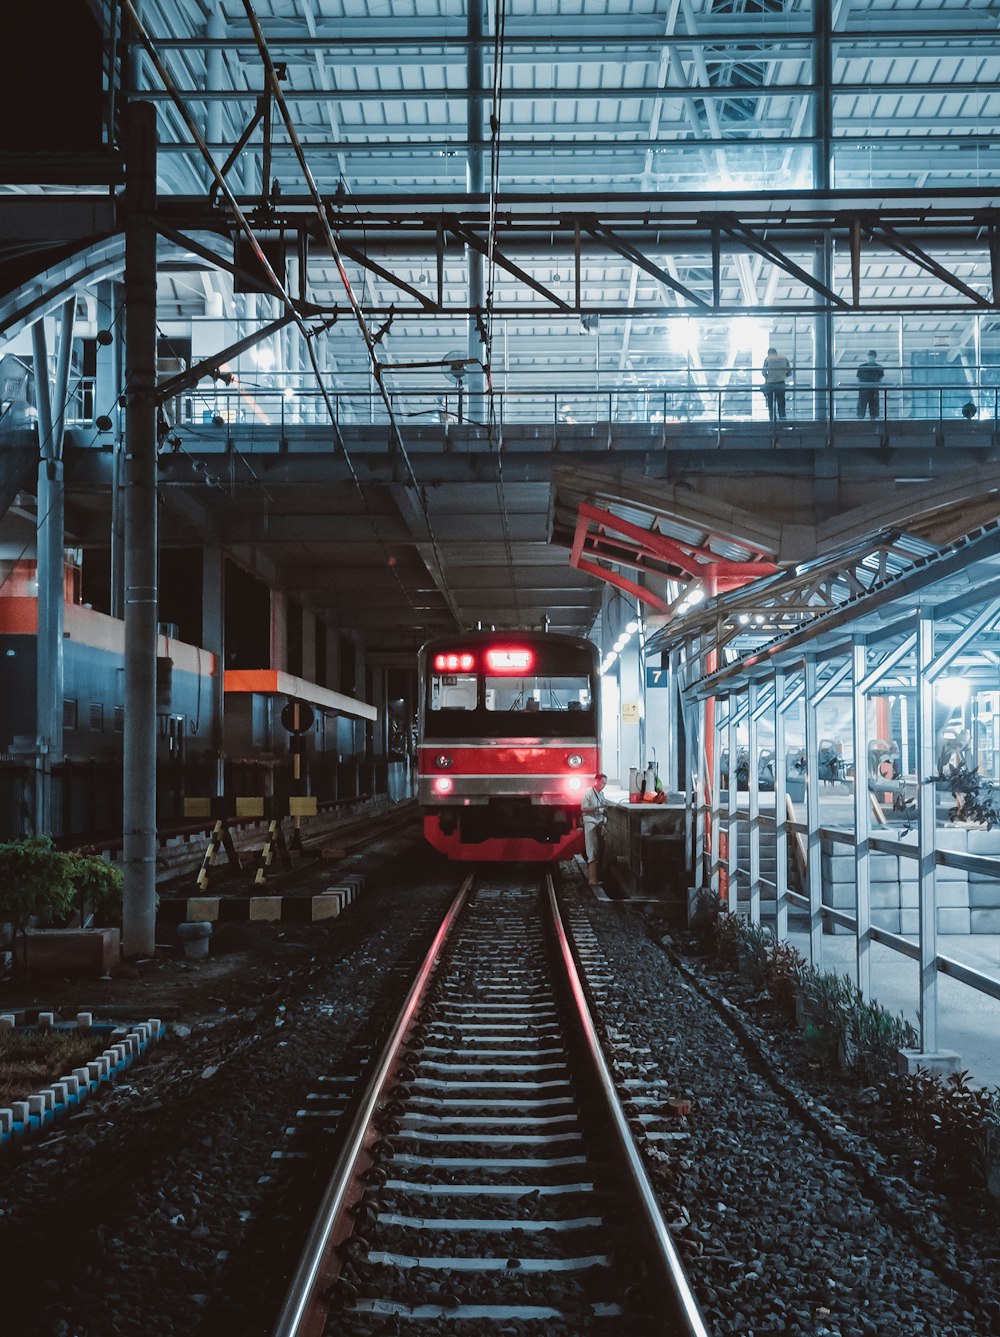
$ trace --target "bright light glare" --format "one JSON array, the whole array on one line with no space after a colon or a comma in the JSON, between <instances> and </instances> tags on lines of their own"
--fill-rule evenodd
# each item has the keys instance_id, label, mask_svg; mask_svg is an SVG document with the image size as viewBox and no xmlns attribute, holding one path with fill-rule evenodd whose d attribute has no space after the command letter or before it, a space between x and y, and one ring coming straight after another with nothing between
<instances>
[{"instance_id":1,"label":"bright light glare","mask_svg":"<svg viewBox=\"0 0 1000 1337\"><path fill-rule=\"evenodd\" d=\"M452 792L454 785L453 780L449 777L437 777L433 783L434 792L440 795L446 795Z\"/></svg>"},{"instance_id":2,"label":"bright light glare","mask_svg":"<svg viewBox=\"0 0 1000 1337\"><path fill-rule=\"evenodd\" d=\"M960 706L965 704L968 699L970 692L969 683L964 679L956 677L943 677L937 685L937 698L942 704L950 706Z\"/></svg>"},{"instance_id":3,"label":"bright light glare","mask_svg":"<svg viewBox=\"0 0 1000 1337\"><path fill-rule=\"evenodd\" d=\"M688 589L686 594L687 602L691 607L703 601L705 597L704 590L698 586L693 586Z\"/></svg>"},{"instance_id":4,"label":"bright light glare","mask_svg":"<svg viewBox=\"0 0 1000 1337\"><path fill-rule=\"evenodd\" d=\"M765 328L761 322L749 317L735 317L730 322L730 346L737 351L750 351L755 357L758 350L762 351L766 340L768 336Z\"/></svg>"},{"instance_id":5,"label":"bright light glare","mask_svg":"<svg viewBox=\"0 0 1000 1337\"><path fill-rule=\"evenodd\" d=\"M267 372L273 368L275 361L275 356L273 348L265 344L254 346L250 351L250 356L260 369Z\"/></svg>"},{"instance_id":6,"label":"bright light glare","mask_svg":"<svg viewBox=\"0 0 1000 1337\"><path fill-rule=\"evenodd\" d=\"M583 786L583 781L581 777L575 776L569 779L566 784L567 790L571 792L577 792L581 790Z\"/></svg>"},{"instance_id":7,"label":"bright light glare","mask_svg":"<svg viewBox=\"0 0 1000 1337\"><path fill-rule=\"evenodd\" d=\"M625 629L628 635L634 635L639 629L639 623L635 620L631 620L627 625Z\"/></svg>"},{"instance_id":8,"label":"bright light glare","mask_svg":"<svg viewBox=\"0 0 1000 1337\"><path fill-rule=\"evenodd\" d=\"M696 322L687 318L681 319L670 319L668 326L668 340L671 351L677 354L684 355L697 348L699 340L699 328Z\"/></svg>"}]
</instances>

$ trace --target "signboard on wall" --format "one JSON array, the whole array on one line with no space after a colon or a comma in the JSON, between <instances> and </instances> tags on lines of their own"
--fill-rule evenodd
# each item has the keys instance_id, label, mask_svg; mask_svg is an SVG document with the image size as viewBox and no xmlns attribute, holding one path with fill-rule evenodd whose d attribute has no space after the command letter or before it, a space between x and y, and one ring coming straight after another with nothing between
<instances>
[{"instance_id":1,"label":"signboard on wall","mask_svg":"<svg viewBox=\"0 0 1000 1337\"><path fill-rule=\"evenodd\" d=\"M637 723L639 719L639 706L637 702L623 702L621 709L622 723Z\"/></svg>"},{"instance_id":2,"label":"signboard on wall","mask_svg":"<svg viewBox=\"0 0 1000 1337\"><path fill-rule=\"evenodd\" d=\"M666 688L669 684L669 669L665 668L655 668L647 666L645 670L645 684L647 689L658 688Z\"/></svg>"}]
</instances>

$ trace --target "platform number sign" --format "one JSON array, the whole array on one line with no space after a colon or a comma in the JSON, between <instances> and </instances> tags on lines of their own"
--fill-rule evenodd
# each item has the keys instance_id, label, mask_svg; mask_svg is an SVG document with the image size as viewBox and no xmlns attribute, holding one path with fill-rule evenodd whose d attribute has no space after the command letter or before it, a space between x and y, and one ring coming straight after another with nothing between
<instances>
[{"instance_id":1,"label":"platform number sign","mask_svg":"<svg viewBox=\"0 0 1000 1337\"><path fill-rule=\"evenodd\" d=\"M653 668L647 666L645 670L645 684L647 689L660 688L667 688L669 684L669 670L664 668Z\"/></svg>"}]
</instances>

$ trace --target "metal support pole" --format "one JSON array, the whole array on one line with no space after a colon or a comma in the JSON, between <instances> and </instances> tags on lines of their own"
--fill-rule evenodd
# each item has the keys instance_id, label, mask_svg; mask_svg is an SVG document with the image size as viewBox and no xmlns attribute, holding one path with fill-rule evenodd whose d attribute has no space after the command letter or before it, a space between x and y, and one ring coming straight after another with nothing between
<instances>
[{"instance_id":1,"label":"metal support pole","mask_svg":"<svg viewBox=\"0 0 1000 1337\"><path fill-rule=\"evenodd\" d=\"M483 0L467 0L467 34L469 41L467 56L467 136L469 144L467 163L467 189L471 195L482 195L484 190L483 81L483 54L484 8ZM469 277L469 306L485 315L485 275L483 254L472 248L466 248ZM483 372L475 367L469 374L469 401L467 407L468 417L474 422L483 422ZM474 315L469 315L467 332L467 357L477 363L486 361L486 352L481 331Z\"/></svg>"},{"instance_id":2,"label":"metal support pole","mask_svg":"<svg viewBox=\"0 0 1000 1337\"><path fill-rule=\"evenodd\" d=\"M938 1006L936 956L936 786L932 777L937 773L934 721L934 686L928 671L934 659L934 622L930 615L921 610L917 625L917 678L916 747L918 766L917 815L918 878L919 1024L921 1053L934 1053L938 1046Z\"/></svg>"},{"instance_id":3,"label":"metal support pole","mask_svg":"<svg viewBox=\"0 0 1000 1337\"><path fill-rule=\"evenodd\" d=\"M758 725L756 715L757 708L758 686L756 680L750 679L748 686L748 752L749 758L748 781L748 817L750 920L752 924L759 925L761 916L761 883L759 778L757 761L758 743Z\"/></svg>"},{"instance_id":4,"label":"metal support pole","mask_svg":"<svg viewBox=\"0 0 1000 1337\"><path fill-rule=\"evenodd\" d=\"M721 782L721 731L723 722L721 719L720 698L713 698L711 703L714 708L710 715L706 712L706 742L711 742L710 767L711 780L709 798L710 844L710 886L715 895L719 897L721 890L720 868ZM709 721L711 729L709 734Z\"/></svg>"},{"instance_id":5,"label":"metal support pole","mask_svg":"<svg viewBox=\"0 0 1000 1337\"><path fill-rule=\"evenodd\" d=\"M853 694L853 742L855 778L854 791L855 863L855 912L857 923L857 985L865 999L871 997L871 914L869 838L871 809L868 782L866 711L867 699L861 685L866 675L866 649L862 637L855 637L852 646Z\"/></svg>"},{"instance_id":6,"label":"metal support pole","mask_svg":"<svg viewBox=\"0 0 1000 1337\"><path fill-rule=\"evenodd\" d=\"M737 735L736 720L738 705L734 695L730 694L728 701L727 729L729 756L727 799L727 894L729 912L736 914L738 909L739 879L738 859L739 845L737 760Z\"/></svg>"},{"instance_id":7,"label":"metal support pole","mask_svg":"<svg viewBox=\"0 0 1000 1337\"><path fill-rule=\"evenodd\" d=\"M124 886L123 909L123 946L126 957L151 956L155 948L156 770L157 539L156 339L156 111L152 103L136 102L129 105L126 120L126 287L127 299L126 360L127 378L125 486L125 681L123 844Z\"/></svg>"},{"instance_id":8,"label":"metal support pole","mask_svg":"<svg viewBox=\"0 0 1000 1337\"><path fill-rule=\"evenodd\" d=\"M787 819L787 791L785 725L786 676L782 671L776 671L774 681L775 696L774 707L775 798L775 886L776 908L776 935L779 941L786 939L788 931L788 842Z\"/></svg>"},{"instance_id":9,"label":"metal support pole","mask_svg":"<svg viewBox=\"0 0 1000 1337\"><path fill-rule=\"evenodd\" d=\"M813 78L816 89L815 107L816 115L813 173L815 190L829 191L832 185L833 119L833 54L829 5L819 3L815 8ZM827 310L814 316L814 398L817 420L827 416L831 423L835 415L834 363L833 354L833 322L831 313ZM832 287L833 271L833 254L831 241L828 235L814 248L814 275L828 290ZM824 299L818 291L814 301L822 306Z\"/></svg>"},{"instance_id":10,"label":"metal support pole","mask_svg":"<svg viewBox=\"0 0 1000 1337\"><path fill-rule=\"evenodd\" d=\"M822 874L818 763L818 745L816 712L817 668L815 657L807 656L805 663L805 715L806 781L807 859L807 888L809 900L809 922L810 962L817 970L822 968Z\"/></svg>"}]
</instances>

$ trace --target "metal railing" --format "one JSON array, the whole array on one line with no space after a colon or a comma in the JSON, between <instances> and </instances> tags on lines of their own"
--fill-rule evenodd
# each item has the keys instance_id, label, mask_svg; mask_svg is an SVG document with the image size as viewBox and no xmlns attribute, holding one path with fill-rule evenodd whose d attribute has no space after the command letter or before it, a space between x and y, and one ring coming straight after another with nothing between
<instances>
[{"instance_id":1,"label":"metal railing","mask_svg":"<svg viewBox=\"0 0 1000 1337\"><path fill-rule=\"evenodd\" d=\"M760 381L743 374L711 385L677 377L659 384L594 387L592 377L572 377L557 389L524 384L495 391L493 398L463 386L436 390L423 384L391 391L387 401L398 423L413 436L423 428L486 427L492 418L498 432L520 425L540 426L562 435L597 426L637 426L658 429L665 436L689 427L722 430L758 423L764 428L826 423L969 425L1000 422L1000 385L939 383L930 385L898 373L889 384L866 388L872 396L863 400L858 383L846 381L822 387L800 373L773 405L773 419ZM286 374L273 385L213 385L178 395L165 404L167 430L214 436L237 432L244 438L258 430L270 442L276 432L283 443L294 428L331 425L326 402L312 383ZM367 387L332 391L330 398L339 427L387 426L390 414L381 395ZM96 399L94 378L84 378L75 386L66 423L80 428L94 423ZM970 383L981 379L970 370Z\"/></svg>"}]
</instances>

